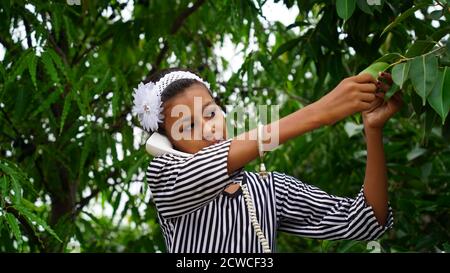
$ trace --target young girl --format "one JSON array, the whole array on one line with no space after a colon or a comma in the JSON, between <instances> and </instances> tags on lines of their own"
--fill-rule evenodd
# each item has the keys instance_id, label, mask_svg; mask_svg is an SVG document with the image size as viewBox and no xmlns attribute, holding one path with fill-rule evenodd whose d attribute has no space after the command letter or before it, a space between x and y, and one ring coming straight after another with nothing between
<instances>
[{"instance_id":1,"label":"young girl","mask_svg":"<svg viewBox=\"0 0 450 273\"><path fill-rule=\"evenodd\" d=\"M389 74L381 74L389 84L376 81L371 75L365 74L346 78L333 90L316 102L259 129L258 140L254 138L256 128L237 137L228 139L223 112L214 101L208 84L194 73L179 69L168 69L154 76L148 84L140 84L134 95L134 111L144 128L150 132L157 132L166 136L176 150L186 153L167 153L153 158L147 170L147 176L168 252L272 252L276 250L275 238L278 231L283 231L306 237L333 240L340 239L373 240L379 237L391 226L393 221L391 209L388 204L387 187L387 175L382 138L382 128L386 121L400 109L401 95L395 95L385 103L381 90L385 92L392 82ZM245 165L258 157L264 149L260 133L277 129L280 144L324 125L329 125L357 112L362 112L367 146L367 161L364 185L354 199L334 196L284 173L275 172L261 173L248 172L243 169ZM201 112L196 109L201 101ZM180 118L180 109L184 109L183 114ZM201 132L200 137L196 137L196 132Z\"/></svg>"}]
</instances>

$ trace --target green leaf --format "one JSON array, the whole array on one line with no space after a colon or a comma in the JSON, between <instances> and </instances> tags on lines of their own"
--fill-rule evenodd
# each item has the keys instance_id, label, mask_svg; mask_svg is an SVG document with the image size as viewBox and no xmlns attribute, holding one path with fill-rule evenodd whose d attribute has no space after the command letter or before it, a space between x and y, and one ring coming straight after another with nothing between
<instances>
[{"instance_id":1,"label":"green leaf","mask_svg":"<svg viewBox=\"0 0 450 273\"><path fill-rule=\"evenodd\" d=\"M72 92L69 92L66 96L64 103L63 110L61 117L60 126L60 135L62 132L64 127L65 121L69 112L71 107L72 97Z\"/></svg>"},{"instance_id":2,"label":"green leaf","mask_svg":"<svg viewBox=\"0 0 450 273\"><path fill-rule=\"evenodd\" d=\"M338 16L343 19L346 20L350 18L354 11L356 6L356 0L337 0L336 3L336 8Z\"/></svg>"},{"instance_id":3,"label":"green leaf","mask_svg":"<svg viewBox=\"0 0 450 273\"><path fill-rule=\"evenodd\" d=\"M400 87L395 83L393 84L392 84L388 91L386 93L384 97L385 101L389 100L396 92L400 90Z\"/></svg>"},{"instance_id":4,"label":"green leaf","mask_svg":"<svg viewBox=\"0 0 450 273\"><path fill-rule=\"evenodd\" d=\"M51 56L49 55L51 54L46 51L41 56L42 63L44 64L44 67L47 73L50 77L53 82L55 83L59 83L59 78L57 72L57 71L54 65Z\"/></svg>"},{"instance_id":5,"label":"green leaf","mask_svg":"<svg viewBox=\"0 0 450 273\"><path fill-rule=\"evenodd\" d=\"M411 97L411 101L413 108L415 112L418 116L422 114L425 110L425 108L422 104L422 100L420 96L415 92L413 92L410 89L411 93L410 91L409 93ZM406 85L410 87L412 86L410 85Z\"/></svg>"},{"instance_id":6,"label":"green leaf","mask_svg":"<svg viewBox=\"0 0 450 273\"><path fill-rule=\"evenodd\" d=\"M409 17L414 14L414 12L430 4L429 3L428 0L417 5L412 7L403 13L399 16L395 17L397 18L385 28L380 36L388 32L393 28L395 27L400 23Z\"/></svg>"},{"instance_id":7,"label":"green leaf","mask_svg":"<svg viewBox=\"0 0 450 273\"><path fill-rule=\"evenodd\" d=\"M62 241L60 238L50 226L42 219L30 211L25 207L21 205L14 205L15 208L23 215L27 218L28 222L32 223L33 222L37 222L35 223L41 226L55 238L60 242L62 243Z\"/></svg>"},{"instance_id":8,"label":"green leaf","mask_svg":"<svg viewBox=\"0 0 450 273\"><path fill-rule=\"evenodd\" d=\"M285 43L279 46L272 55L273 60L274 59L286 52L290 50L299 44L303 38L304 37L300 37L288 41Z\"/></svg>"},{"instance_id":9,"label":"green leaf","mask_svg":"<svg viewBox=\"0 0 450 273\"><path fill-rule=\"evenodd\" d=\"M436 41L440 41L442 38L443 37L449 33L450 33L450 26L445 26L447 27L443 27L436 31L431 35L431 40Z\"/></svg>"},{"instance_id":10,"label":"green leaf","mask_svg":"<svg viewBox=\"0 0 450 273\"><path fill-rule=\"evenodd\" d=\"M393 63L401 59L402 57L403 56L399 53L389 53L379 58L375 61L372 63L382 62Z\"/></svg>"},{"instance_id":11,"label":"green leaf","mask_svg":"<svg viewBox=\"0 0 450 273\"><path fill-rule=\"evenodd\" d=\"M0 74L3 81L4 82L8 81L7 80L7 73L3 65L4 64L0 62ZM1 100L1 96L0 98Z\"/></svg>"},{"instance_id":12,"label":"green leaf","mask_svg":"<svg viewBox=\"0 0 450 273\"><path fill-rule=\"evenodd\" d=\"M27 176L22 172L23 171L16 166L15 167L15 163L10 162L3 159L4 160L0 160L0 169L5 173L10 176L14 176L20 178L18 179L23 179Z\"/></svg>"},{"instance_id":13,"label":"green leaf","mask_svg":"<svg viewBox=\"0 0 450 273\"><path fill-rule=\"evenodd\" d=\"M410 58L416 57L417 56L422 55L430 51L436 44L436 42L423 40L418 40L408 49L405 55L405 57Z\"/></svg>"},{"instance_id":14,"label":"green leaf","mask_svg":"<svg viewBox=\"0 0 450 273\"><path fill-rule=\"evenodd\" d=\"M114 86L113 92L112 103L111 101L112 107L113 116L114 118L117 116L119 109L119 102L122 95L121 89L119 88L119 84L117 81L116 84Z\"/></svg>"},{"instance_id":15,"label":"green leaf","mask_svg":"<svg viewBox=\"0 0 450 273\"><path fill-rule=\"evenodd\" d=\"M67 16L61 16L63 17L64 25L64 31L66 34L70 43L75 43L77 38L77 32L71 19Z\"/></svg>"},{"instance_id":16,"label":"green leaf","mask_svg":"<svg viewBox=\"0 0 450 273\"><path fill-rule=\"evenodd\" d=\"M32 51L28 50L24 52L17 61L16 61L9 78L9 81L13 82L16 81L17 76L22 74L25 69L26 69L30 54L32 53L30 52Z\"/></svg>"},{"instance_id":17,"label":"green leaf","mask_svg":"<svg viewBox=\"0 0 450 273\"><path fill-rule=\"evenodd\" d=\"M19 183L15 177L13 176L11 176L12 188L14 192L14 202L15 204L19 204L21 203L22 193L21 187Z\"/></svg>"},{"instance_id":18,"label":"green leaf","mask_svg":"<svg viewBox=\"0 0 450 273\"><path fill-rule=\"evenodd\" d=\"M9 181L7 177L6 176L2 176L0 182L0 190L1 196L0 200L3 202L4 202L3 198L7 196L8 196L9 186Z\"/></svg>"},{"instance_id":19,"label":"green leaf","mask_svg":"<svg viewBox=\"0 0 450 273\"><path fill-rule=\"evenodd\" d=\"M127 177L124 180L125 185L127 183L131 180L133 174L137 172L138 168L141 166L144 161L148 159L148 155L144 153L142 153L140 157L134 163L129 169L127 173ZM138 152L136 155L136 156L140 154L142 152Z\"/></svg>"},{"instance_id":20,"label":"green leaf","mask_svg":"<svg viewBox=\"0 0 450 273\"><path fill-rule=\"evenodd\" d=\"M52 12L51 10L50 14L52 18L51 22L54 29L55 37L58 41L59 39L60 32L61 26L61 19L62 21L61 8L57 5L51 5L48 7L52 8Z\"/></svg>"},{"instance_id":21,"label":"green leaf","mask_svg":"<svg viewBox=\"0 0 450 273\"><path fill-rule=\"evenodd\" d=\"M52 60L63 74L64 74L65 77L71 81L73 81L73 79L69 79L68 75L70 74L69 72L70 68L64 64L60 55L56 53L53 49L49 48L48 47L47 51L50 56Z\"/></svg>"},{"instance_id":22,"label":"green leaf","mask_svg":"<svg viewBox=\"0 0 450 273\"><path fill-rule=\"evenodd\" d=\"M58 100L62 90L58 89L54 91L40 104L40 105L31 115L31 117L34 117L43 111L48 109L50 106L52 104Z\"/></svg>"},{"instance_id":23,"label":"green leaf","mask_svg":"<svg viewBox=\"0 0 450 273\"><path fill-rule=\"evenodd\" d=\"M79 173L79 177L81 178L83 174L84 166L84 164L87 159L91 149L91 143L92 141L90 137L87 137L84 142L80 158Z\"/></svg>"},{"instance_id":24,"label":"green leaf","mask_svg":"<svg viewBox=\"0 0 450 273\"><path fill-rule=\"evenodd\" d=\"M25 119L24 118L25 113L28 109L29 105L29 96L28 91L31 91L24 88L20 88L17 92L13 114L14 119L21 120Z\"/></svg>"},{"instance_id":25,"label":"green leaf","mask_svg":"<svg viewBox=\"0 0 450 273\"><path fill-rule=\"evenodd\" d=\"M28 62L28 68L30 75L31 79L36 90L37 90L36 72L37 68L37 56L34 54L30 54L30 56Z\"/></svg>"},{"instance_id":26,"label":"green leaf","mask_svg":"<svg viewBox=\"0 0 450 273\"><path fill-rule=\"evenodd\" d=\"M450 67L445 67L444 71L439 70L436 82L428 98L428 102L437 113L438 113L442 120L443 125L450 110Z\"/></svg>"},{"instance_id":27,"label":"green leaf","mask_svg":"<svg viewBox=\"0 0 450 273\"><path fill-rule=\"evenodd\" d=\"M393 67L392 72L392 78L395 84L396 84L401 88L403 88L403 84L405 83L408 78L410 67L410 63L408 62L404 63L402 63L397 65Z\"/></svg>"},{"instance_id":28,"label":"green leaf","mask_svg":"<svg viewBox=\"0 0 450 273\"><path fill-rule=\"evenodd\" d=\"M422 98L423 105L425 106L426 100L432 89L435 83L437 75L438 67L438 62L436 57L431 55L422 55L424 56L417 57L412 60L411 61L410 73L409 73L411 81L417 94Z\"/></svg>"},{"instance_id":29,"label":"green leaf","mask_svg":"<svg viewBox=\"0 0 450 273\"><path fill-rule=\"evenodd\" d=\"M108 83L110 83L111 75L111 70L109 69L108 68L105 74L100 82L101 83L96 84L96 88L94 90L93 94L101 94L105 92L105 90L104 90Z\"/></svg>"},{"instance_id":30,"label":"green leaf","mask_svg":"<svg viewBox=\"0 0 450 273\"><path fill-rule=\"evenodd\" d=\"M77 82L73 84L72 88L73 98L75 101L82 116L86 116L88 113L88 107L84 104L83 103L82 99L81 99L79 86L80 86L78 82Z\"/></svg>"},{"instance_id":31,"label":"green leaf","mask_svg":"<svg viewBox=\"0 0 450 273\"><path fill-rule=\"evenodd\" d=\"M53 61L61 71L65 71L67 69L63 63L60 56L52 49L50 48L48 48L46 52L48 53Z\"/></svg>"},{"instance_id":32,"label":"green leaf","mask_svg":"<svg viewBox=\"0 0 450 273\"><path fill-rule=\"evenodd\" d=\"M425 153L426 151L426 149L415 146L407 155L407 160L410 161L411 161L419 157Z\"/></svg>"},{"instance_id":33,"label":"green leaf","mask_svg":"<svg viewBox=\"0 0 450 273\"><path fill-rule=\"evenodd\" d=\"M358 74L360 75L365 73L369 74L375 79L377 79L379 77L379 73L380 73L386 70L389 66L389 64L384 62L377 62L370 65Z\"/></svg>"},{"instance_id":34,"label":"green leaf","mask_svg":"<svg viewBox=\"0 0 450 273\"><path fill-rule=\"evenodd\" d=\"M16 218L10 213L6 212L5 216L8 224L12 233L16 239L19 245L20 246L22 242L22 237L20 229Z\"/></svg>"},{"instance_id":35,"label":"green leaf","mask_svg":"<svg viewBox=\"0 0 450 273\"><path fill-rule=\"evenodd\" d=\"M434 111L427 111L426 110L425 115L423 130L423 139L425 139L430 133L432 129L436 124L436 120L438 119L438 116L436 112Z\"/></svg>"},{"instance_id":36,"label":"green leaf","mask_svg":"<svg viewBox=\"0 0 450 273\"><path fill-rule=\"evenodd\" d=\"M439 20L443 15L444 10L443 9L441 10L435 10L428 15L428 19L429 18L433 20Z\"/></svg>"},{"instance_id":37,"label":"green leaf","mask_svg":"<svg viewBox=\"0 0 450 273\"><path fill-rule=\"evenodd\" d=\"M370 7L367 2L367 0L357 0L357 4L360 9L364 12L370 15L373 15L373 13Z\"/></svg>"}]
</instances>

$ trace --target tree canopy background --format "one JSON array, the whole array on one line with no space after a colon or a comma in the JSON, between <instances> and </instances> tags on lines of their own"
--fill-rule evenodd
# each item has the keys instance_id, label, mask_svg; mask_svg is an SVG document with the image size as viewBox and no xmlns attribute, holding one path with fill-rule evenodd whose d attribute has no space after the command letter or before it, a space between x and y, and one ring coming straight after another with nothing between
<instances>
[{"instance_id":1,"label":"tree canopy background","mask_svg":"<svg viewBox=\"0 0 450 273\"><path fill-rule=\"evenodd\" d=\"M130 113L133 87L159 69L175 66L193 68L212 84L212 88L225 104L246 106L257 103L278 104L284 116L318 99L331 90L345 77L356 74L379 58L390 63L395 82L390 95L402 88L405 100L403 110L389 121L385 129L385 148L388 162L390 201L395 213L395 227L382 237L376 250L388 252L420 251L427 252L450 251L450 123L448 115L450 104L450 85L449 0L432 1L376 0L278 0L289 8L297 5L300 12L291 26L267 21L261 10L266 1L258 0L135 1L128 3L113 0L85 1L40 1L0 0L0 41L5 53L0 67L0 252L153 252L166 250L144 173L151 158L142 147L147 137ZM360 116L356 115L332 126L324 127L287 143L267 156L268 169L287 173L336 195L354 197L363 182L366 151ZM279 252L368 252L374 250L365 242L312 240L279 233L277 246ZM226 75L232 63L214 52L228 41L239 47L244 60L238 70ZM93 212L95 206L102 207L110 213L106 216ZM130 9L128 19L124 15L124 9Z\"/></svg>"}]
</instances>

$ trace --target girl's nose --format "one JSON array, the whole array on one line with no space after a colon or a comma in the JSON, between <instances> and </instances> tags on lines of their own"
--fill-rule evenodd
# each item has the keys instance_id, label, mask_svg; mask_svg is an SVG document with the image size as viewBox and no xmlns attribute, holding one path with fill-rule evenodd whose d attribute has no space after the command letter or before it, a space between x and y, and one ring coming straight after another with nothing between
<instances>
[{"instance_id":1,"label":"girl's nose","mask_svg":"<svg viewBox=\"0 0 450 273\"><path fill-rule=\"evenodd\" d=\"M209 140L214 140L215 128L215 123L211 121L203 121L203 138L206 140L211 141Z\"/></svg>"}]
</instances>

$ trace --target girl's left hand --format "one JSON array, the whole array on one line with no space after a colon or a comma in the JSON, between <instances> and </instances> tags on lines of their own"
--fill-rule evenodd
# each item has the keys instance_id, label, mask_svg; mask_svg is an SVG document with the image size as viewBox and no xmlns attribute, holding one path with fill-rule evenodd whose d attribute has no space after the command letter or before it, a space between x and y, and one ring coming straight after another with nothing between
<instances>
[{"instance_id":1,"label":"girl's left hand","mask_svg":"<svg viewBox=\"0 0 450 273\"><path fill-rule=\"evenodd\" d=\"M362 113L365 129L379 129L383 128L384 124L400 109L403 102L401 93L399 91L395 94L387 101L384 100L384 95L389 89L392 84L392 78L390 74L382 72L378 80L377 87L382 92L377 92L375 100L370 104L372 104L369 110L363 111Z\"/></svg>"}]
</instances>

